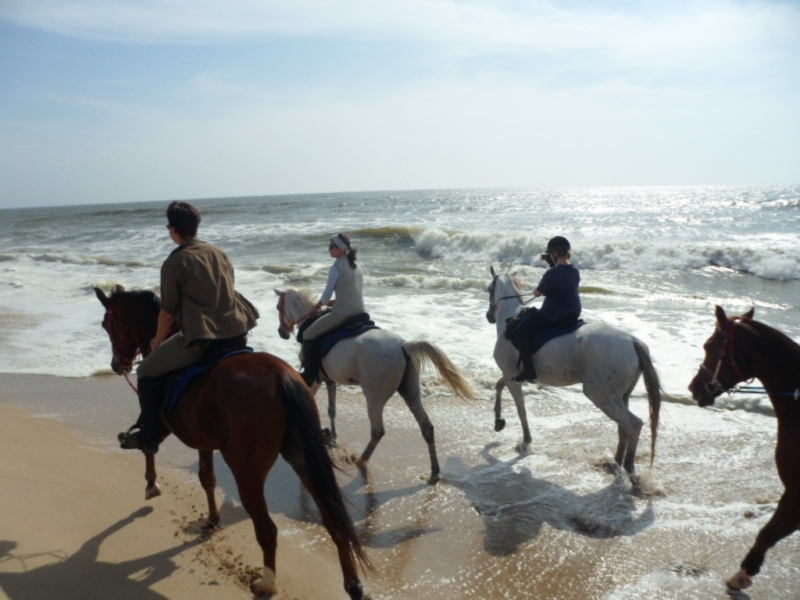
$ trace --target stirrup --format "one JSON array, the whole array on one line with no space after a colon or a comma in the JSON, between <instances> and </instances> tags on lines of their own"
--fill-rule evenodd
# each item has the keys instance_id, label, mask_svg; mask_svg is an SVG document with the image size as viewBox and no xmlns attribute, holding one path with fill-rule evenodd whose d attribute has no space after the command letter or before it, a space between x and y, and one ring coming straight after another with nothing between
<instances>
[{"instance_id":1,"label":"stirrup","mask_svg":"<svg viewBox=\"0 0 800 600\"><path fill-rule=\"evenodd\" d=\"M120 442L120 448L125 449L136 449L141 450L146 454L157 454L160 445L156 443L144 443L142 439L142 431L135 426L125 432L118 433L118 439Z\"/></svg>"},{"instance_id":2,"label":"stirrup","mask_svg":"<svg viewBox=\"0 0 800 600\"><path fill-rule=\"evenodd\" d=\"M535 383L537 380L537 374L530 375L524 372L512 377L512 381L520 383Z\"/></svg>"},{"instance_id":3,"label":"stirrup","mask_svg":"<svg viewBox=\"0 0 800 600\"><path fill-rule=\"evenodd\" d=\"M126 432L122 432L118 434L118 439L120 443L120 448L125 449L142 449L142 442L140 438L142 431L134 426Z\"/></svg>"}]
</instances>

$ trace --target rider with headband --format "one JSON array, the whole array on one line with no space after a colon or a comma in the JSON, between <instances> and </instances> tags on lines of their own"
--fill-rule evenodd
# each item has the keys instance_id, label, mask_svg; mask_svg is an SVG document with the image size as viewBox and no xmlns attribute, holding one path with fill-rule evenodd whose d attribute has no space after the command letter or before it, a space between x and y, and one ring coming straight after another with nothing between
<instances>
[{"instance_id":1,"label":"rider with headband","mask_svg":"<svg viewBox=\"0 0 800 600\"><path fill-rule=\"evenodd\" d=\"M578 321L582 308L579 293L580 273L577 267L571 264L571 249L569 241L561 236L557 236L548 241L546 253L541 256L550 266L534 292L535 297L545 296L541 309L531 308L516 327L511 334L511 341L520 352L523 369L521 373L513 378L517 382L535 381L537 377L533 364L530 342L535 335L549 329L569 327Z\"/></svg>"},{"instance_id":2,"label":"rider with headband","mask_svg":"<svg viewBox=\"0 0 800 600\"><path fill-rule=\"evenodd\" d=\"M147 454L155 454L158 450L161 429L160 410L162 389L158 377L171 371L184 368L197 362L210 350L245 348L247 332L255 326L259 313L252 304L234 289L234 269L228 257L221 249L195 238L201 218L199 211L188 203L175 201L170 204L166 213L170 238L178 247L173 250L161 267L161 305L155 337L150 343L150 352L137 367L137 380L141 413L139 422L142 430L121 436L122 448L140 449ZM172 336L173 324L178 324L179 332Z\"/></svg>"},{"instance_id":3,"label":"rider with headband","mask_svg":"<svg viewBox=\"0 0 800 600\"><path fill-rule=\"evenodd\" d=\"M319 359L316 355L316 345L311 343L317 338L336 329L352 317L365 313L363 297L363 274L356 262L357 248L351 246L350 238L341 232L330 238L328 248L330 255L336 260L330 269L326 287L314 310L315 312L326 305L332 306L331 310L314 321L302 334L303 344L304 370L302 374L309 386L313 385L318 377Z\"/></svg>"}]
</instances>

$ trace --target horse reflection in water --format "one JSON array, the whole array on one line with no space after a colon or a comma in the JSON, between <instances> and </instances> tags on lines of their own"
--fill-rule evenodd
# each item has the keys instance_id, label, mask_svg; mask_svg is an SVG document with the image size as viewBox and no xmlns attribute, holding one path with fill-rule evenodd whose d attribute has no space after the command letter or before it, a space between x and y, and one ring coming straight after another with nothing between
<instances>
[{"instance_id":1,"label":"horse reflection in water","mask_svg":"<svg viewBox=\"0 0 800 600\"><path fill-rule=\"evenodd\" d=\"M641 484L635 474L635 458L643 421L628 409L629 398L642 374L647 392L650 412L651 448L650 467L654 462L661 398L661 386L647 347L643 342L630 334L605 323L592 323L583 326L574 332L551 339L534 356L534 365L539 376L537 383L559 387L581 383L585 396L618 425L618 443L615 455L616 464L623 467L630 477L636 493L641 492ZM532 441L527 419L521 383L512 380L517 373L519 353L505 336L506 320L518 314L523 305L519 281L510 274L496 274L492 266L491 273L493 278L489 288L490 305L486 315L488 322L497 324L497 338L493 356L503 375L496 385L495 430L500 431L505 423L501 418L501 395L504 387L508 388L514 400L523 429L523 450L527 450Z\"/></svg>"},{"instance_id":2,"label":"horse reflection in water","mask_svg":"<svg viewBox=\"0 0 800 600\"><path fill-rule=\"evenodd\" d=\"M263 576L250 587L255 595L271 595L277 592L275 577L277 529L268 512L264 491L265 480L279 454L289 463L318 506L325 526L337 547L347 593L353 599L365 599L357 571L357 563L369 568L369 562L364 552L334 475L333 465L322 437L316 404L299 374L281 359L266 353L245 353L225 360L189 384L176 407L162 425L162 439L173 433L186 445L199 451L199 475L209 503L209 524L213 527L220 519L214 496L216 481L213 464L213 450L219 450L234 476L242 504L253 522L257 539L263 554ZM119 285L110 296L95 287L96 295L105 308L103 326L110 338L113 354L112 367L119 375L128 374L138 353L149 354L149 342L155 335L160 302L152 292L127 292ZM154 491L156 476L153 456L148 454L146 477L149 489Z\"/></svg>"},{"instance_id":3,"label":"horse reflection in water","mask_svg":"<svg viewBox=\"0 0 800 600\"><path fill-rule=\"evenodd\" d=\"M717 397L740 383L756 378L760 380L774 408L778 423L776 458L777 470L785 489L773 516L757 535L755 543L745 557L738 572L727 581L728 585L737 591L752 585L752 577L759 573L767 551L782 539L800 528L800 398L800 346L781 332L753 319L754 309L740 316L728 318L723 308L716 306L716 329L704 345L705 358L689 387L694 399L702 406L712 405Z\"/></svg>"}]
</instances>

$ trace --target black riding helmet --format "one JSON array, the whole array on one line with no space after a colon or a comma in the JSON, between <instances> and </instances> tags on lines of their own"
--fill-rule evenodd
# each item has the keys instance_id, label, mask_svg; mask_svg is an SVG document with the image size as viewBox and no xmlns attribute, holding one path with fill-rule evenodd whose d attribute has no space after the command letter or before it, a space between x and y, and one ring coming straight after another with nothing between
<instances>
[{"instance_id":1,"label":"black riding helmet","mask_svg":"<svg viewBox=\"0 0 800 600\"><path fill-rule=\"evenodd\" d=\"M569 241L565 238L561 236L556 236L549 240L547 247L547 252L549 253L555 251L569 251L571 248Z\"/></svg>"}]
</instances>

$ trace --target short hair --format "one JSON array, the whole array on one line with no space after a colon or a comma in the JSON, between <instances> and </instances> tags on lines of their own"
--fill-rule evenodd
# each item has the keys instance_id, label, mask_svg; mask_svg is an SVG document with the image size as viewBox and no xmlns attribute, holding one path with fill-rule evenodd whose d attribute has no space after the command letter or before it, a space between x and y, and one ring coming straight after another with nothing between
<instances>
[{"instance_id":1,"label":"short hair","mask_svg":"<svg viewBox=\"0 0 800 600\"><path fill-rule=\"evenodd\" d=\"M166 212L169 225L183 238L192 238L196 236L201 217L200 213L195 207L188 203L180 201L173 201L169 206Z\"/></svg>"}]
</instances>

